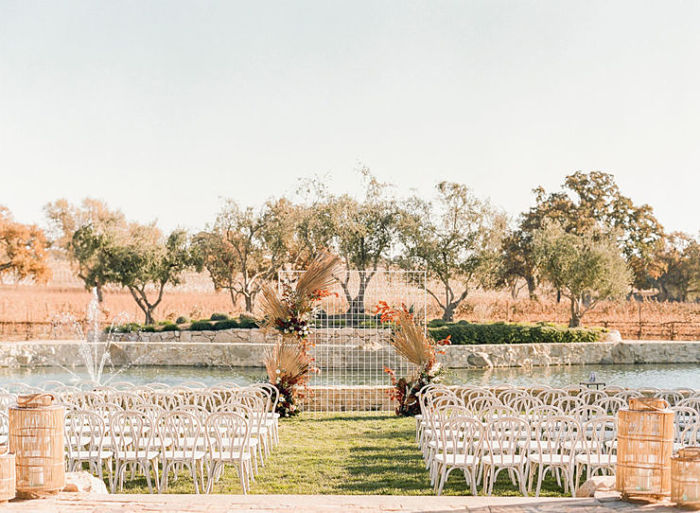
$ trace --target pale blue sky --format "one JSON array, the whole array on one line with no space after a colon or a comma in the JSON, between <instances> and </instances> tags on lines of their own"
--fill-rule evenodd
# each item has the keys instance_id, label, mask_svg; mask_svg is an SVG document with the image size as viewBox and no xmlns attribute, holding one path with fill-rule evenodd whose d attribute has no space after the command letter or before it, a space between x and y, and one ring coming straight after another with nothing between
<instances>
[{"instance_id":1,"label":"pale blue sky","mask_svg":"<svg viewBox=\"0 0 700 513\"><path fill-rule=\"evenodd\" d=\"M77 202L87 195L104 199L136 220L158 219L163 227L197 227L212 220L224 196L252 205L295 190L297 177L327 173L334 191L357 190L357 162L367 164L379 178L428 195L438 179L460 181L514 215L531 205L535 185L556 188L570 171L599 169L614 173L623 191L639 203L650 202L665 227L697 233L700 167L700 1L425 1L266 1L58 1L0 0L0 200L22 221L43 222L42 205L61 196Z\"/></svg>"}]
</instances>

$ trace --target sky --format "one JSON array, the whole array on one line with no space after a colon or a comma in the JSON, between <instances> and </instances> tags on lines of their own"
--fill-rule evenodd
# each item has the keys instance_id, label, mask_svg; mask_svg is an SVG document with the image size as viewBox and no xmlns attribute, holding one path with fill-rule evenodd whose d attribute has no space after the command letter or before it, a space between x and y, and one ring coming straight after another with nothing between
<instances>
[{"instance_id":1,"label":"sky","mask_svg":"<svg viewBox=\"0 0 700 513\"><path fill-rule=\"evenodd\" d=\"M87 196L103 199L135 221L158 221L163 228L198 228L213 220L225 197L257 207L270 197L294 194L300 177L322 176L334 192L359 192L358 166L367 165L380 180L397 184L397 193L429 196L438 180L459 181L514 216L532 205L534 186L557 190L567 173L596 170L613 173L623 192L637 203L650 203L666 230L700 231L697 203L700 173L700 1L440 1L197 1L64 1L0 0L0 200L21 222L44 223L43 205L60 197L76 202Z\"/></svg>"}]
</instances>

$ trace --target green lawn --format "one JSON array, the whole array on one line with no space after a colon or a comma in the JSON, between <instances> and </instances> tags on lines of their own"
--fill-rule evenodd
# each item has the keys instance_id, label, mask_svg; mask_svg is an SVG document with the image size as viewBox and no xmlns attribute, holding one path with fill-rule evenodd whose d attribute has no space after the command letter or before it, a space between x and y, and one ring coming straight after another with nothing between
<instances>
[{"instance_id":1,"label":"green lawn","mask_svg":"<svg viewBox=\"0 0 700 513\"><path fill-rule=\"evenodd\" d=\"M399 418L392 415L373 413L350 413L321 415L305 414L293 419L283 419L280 423L280 444L270 456L252 484L251 494L369 494L432 495L433 491L418 448L415 442L415 420L411 418ZM215 485L214 493L242 493L235 471L228 468L223 478ZM462 473L453 471L443 493L449 495L469 494ZM175 482L170 481L167 493L194 493L192 480L184 474ZM507 472L502 472L494 489L494 495L520 495L508 480ZM125 493L148 493L144 478L125 483ZM551 478L543 484L542 496L560 496L561 492Z\"/></svg>"}]
</instances>

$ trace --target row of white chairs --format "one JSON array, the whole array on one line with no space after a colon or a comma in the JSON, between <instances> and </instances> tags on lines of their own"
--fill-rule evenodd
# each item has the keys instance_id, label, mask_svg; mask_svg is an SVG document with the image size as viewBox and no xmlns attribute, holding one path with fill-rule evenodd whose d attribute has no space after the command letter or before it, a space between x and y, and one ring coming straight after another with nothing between
<instances>
[{"instance_id":1,"label":"row of white chairs","mask_svg":"<svg viewBox=\"0 0 700 513\"><path fill-rule=\"evenodd\" d=\"M277 388L265 382L243 387L230 383L220 383L211 387L198 387L199 382L174 386L139 385L125 389L112 386L94 387L89 391L72 386L56 385L52 390L58 402L66 406L66 448L68 470L75 470L85 465L101 479L105 468L112 491L123 487L127 466L133 479L138 468L145 475L149 491L153 491L151 473L155 474L155 487L158 492L167 489L169 472L173 470L175 475L184 468L189 468L196 490L211 491L213 484L222 474L224 465L229 464L236 468L244 494L248 491L252 480L273 446L279 444L277 405L279 398ZM0 393L0 406L11 404L17 396L12 392ZM0 437L6 436L7 413L0 413Z\"/></svg>"},{"instance_id":2,"label":"row of white chairs","mask_svg":"<svg viewBox=\"0 0 700 513\"><path fill-rule=\"evenodd\" d=\"M539 495L543 477L551 471L566 490L574 491L584 471L587 478L596 473L614 471L616 447L616 412L626 405L626 399L643 395L640 391L626 390L589 391L571 387L567 389L500 387L492 389L470 386L448 387L430 384L419 393L421 414L416 416L416 436L437 494L441 494L451 470L462 469L473 494L478 482L483 481L485 493L491 493L498 473L506 468L513 484L524 494L532 490L533 480L537 473L537 484L535 494ZM676 447L700 443L700 409L693 401L697 394L692 390L683 390L673 409L676 413Z\"/></svg>"}]
</instances>

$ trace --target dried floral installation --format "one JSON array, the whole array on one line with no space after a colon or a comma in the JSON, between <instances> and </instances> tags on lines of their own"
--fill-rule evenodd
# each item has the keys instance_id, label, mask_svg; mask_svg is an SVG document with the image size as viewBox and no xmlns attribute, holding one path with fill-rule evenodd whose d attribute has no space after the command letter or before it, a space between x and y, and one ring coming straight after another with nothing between
<instances>
[{"instance_id":1,"label":"dried floral installation","mask_svg":"<svg viewBox=\"0 0 700 513\"><path fill-rule=\"evenodd\" d=\"M333 273L341 260L335 255L324 252L313 260L294 286L284 282L281 296L270 286L263 287L262 308L265 316L261 326L265 331L275 330L280 333L281 337L272 348L265 353L264 360L270 382L278 388L280 399L278 403L277 413L284 417L295 415L299 412L298 403L306 394L310 373L319 371L314 365L314 360L308 351L308 340L311 329L310 325L318 301L330 294L328 290L334 283Z\"/></svg>"},{"instance_id":2,"label":"dried floral installation","mask_svg":"<svg viewBox=\"0 0 700 513\"><path fill-rule=\"evenodd\" d=\"M417 393L426 385L439 382L444 372L436 356L445 352L437 347L450 344L450 337L434 342L426 336L423 329L415 323L413 315L404 305L399 309L392 309L385 301L380 301L376 308L375 313L380 315L381 322L392 325L393 331L390 341L396 352L416 367L415 372L409 376L397 378L395 372L388 367L384 369L391 377L392 384L391 397L397 401L396 414L400 416L413 416L420 413L420 408Z\"/></svg>"}]
</instances>

